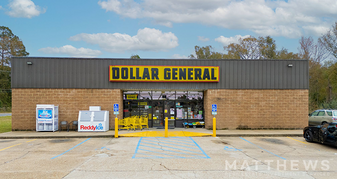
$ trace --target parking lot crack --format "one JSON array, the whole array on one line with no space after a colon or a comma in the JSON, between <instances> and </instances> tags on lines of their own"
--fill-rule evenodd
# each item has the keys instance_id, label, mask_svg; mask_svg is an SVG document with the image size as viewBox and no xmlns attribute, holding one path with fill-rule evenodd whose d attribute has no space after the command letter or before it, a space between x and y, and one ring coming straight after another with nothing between
<instances>
[{"instance_id":1,"label":"parking lot crack","mask_svg":"<svg viewBox=\"0 0 337 179\"><path fill-rule=\"evenodd\" d=\"M315 179L315 177L311 175L308 171L305 171L307 175L314 179Z\"/></svg>"},{"instance_id":2,"label":"parking lot crack","mask_svg":"<svg viewBox=\"0 0 337 179\"><path fill-rule=\"evenodd\" d=\"M166 167L166 166L161 163L160 162L160 166L164 167L166 170L170 171L170 169Z\"/></svg>"},{"instance_id":3,"label":"parking lot crack","mask_svg":"<svg viewBox=\"0 0 337 179\"><path fill-rule=\"evenodd\" d=\"M170 171L168 172L175 176L180 178L184 178L180 176L179 176L172 172L176 170L171 170L161 163L159 165L163 167L168 171Z\"/></svg>"},{"instance_id":4,"label":"parking lot crack","mask_svg":"<svg viewBox=\"0 0 337 179\"><path fill-rule=\"evenodd\" d=\"M20 159L24 157L29 153L31 152L29 151L27 152L21 156L17 158L15 158L11 160L7 161L2 164L0 164L1 165L5 165L6 164L14 161Z\"/></svg>"}]
</instances>

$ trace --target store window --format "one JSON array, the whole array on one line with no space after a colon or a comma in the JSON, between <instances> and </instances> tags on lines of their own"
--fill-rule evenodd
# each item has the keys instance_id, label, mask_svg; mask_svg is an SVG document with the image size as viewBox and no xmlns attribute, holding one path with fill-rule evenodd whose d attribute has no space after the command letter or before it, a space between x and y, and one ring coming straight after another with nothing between
<instances>
[{"instance_id":1,"label":"store window","mask_svg":"<svg viewBox=\"0 0 337 179\"><path fill-rule=\"evenodd\" d=\"M159 127L164 125L164 119L167 118L169 119L169 126L178 127L182 127L183 122L200 122L204 120L203 91L124 91L123 95L124 101L124 111L123 113L124 117L141 116L147 116L149 120L149 127Z\"/></svg>"}]
</instances>

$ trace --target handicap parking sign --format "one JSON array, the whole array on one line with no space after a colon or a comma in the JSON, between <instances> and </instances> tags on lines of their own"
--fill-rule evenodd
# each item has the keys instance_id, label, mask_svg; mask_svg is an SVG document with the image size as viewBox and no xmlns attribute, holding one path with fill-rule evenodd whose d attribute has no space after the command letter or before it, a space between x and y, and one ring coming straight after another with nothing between
<instances>
[{"instance_id":1,"label":"handicap parking sign","mask_svg":"<svg viewBox=\"0 0 337 179\"><path fill-rule=\"evenodd\" d=\"M119 104L114 104L114 114L119 114Z\"/></svg>"},{"instance_id":2,"label":"handicap parking sign","mask_svg":"<svg viewBox=\"0 0 337 179\"><path fill-rule=\"evenodd\" d=\"M114 112L118 112L119 110L119 104L114 104Z\"/></svg>"},{"instance_id":3,"label":"handicap parking sign","mask_svg":"<svg viewBox=\"0 0 337 179\"><path fill-rule=\"evenodd\" d=\"M212 112L217 112L217 104L212 104Z\"/></svg>"},{"instance_id":4,"label":"handicap parking sign","mask_svg":"<svg viewBox=\"0 0 337 179\"><path fill-rule=\"evenodd\" d=\"M212 104L212 115L217 115L217 104Z\"/></svg>"}]
</instances>

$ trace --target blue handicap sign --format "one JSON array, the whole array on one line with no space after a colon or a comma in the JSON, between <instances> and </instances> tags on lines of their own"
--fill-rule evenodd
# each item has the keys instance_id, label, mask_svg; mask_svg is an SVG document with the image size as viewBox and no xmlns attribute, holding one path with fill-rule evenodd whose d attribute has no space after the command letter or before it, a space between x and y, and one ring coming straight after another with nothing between
<instances>
[{"instance_id":1,"label":"blue handicap sign","mask_svg":"<svg viewBox=\"0 0 337 179\"><path fill-rule=\"evenodd\" d=\"M212 112L217 112L217 104L212 104Z\"/></svg>"},{"instance_id":2,"label":"blue handicap sign","mask_svg":"<svg viewBox=\"0 0 337 179\"><path fill-rule=\"evenodd\" d=\"M119 104L114 104L114 112L119 112Z\"/></svg>"}]
</instances>

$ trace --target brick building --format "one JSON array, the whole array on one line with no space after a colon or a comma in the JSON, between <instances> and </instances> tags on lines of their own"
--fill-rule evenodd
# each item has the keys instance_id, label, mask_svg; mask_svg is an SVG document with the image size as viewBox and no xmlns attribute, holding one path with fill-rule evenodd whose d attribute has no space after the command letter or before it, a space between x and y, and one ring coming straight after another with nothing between
<instances>
[{"instance_id":1,"label":"brick building","mask_svg":"<svg viewBox=\"0 0 337 179\"><path fill-rule=\"evenodd\" d=\"M217 129L287 129L302 128L307 125L308 105L308 61L304 60L219 60L175 59L112 59L66 58L16 57L12 59L12 130L35 130L36 118L35 109L37 104L53 104L59 106L59 121L77 121L79 110L88 110L89 106L101 106L101 109L110 111L110 129L114 129L113 103L119 103L121 109L118 118L128 117L136 115L149 117L149 127L162 127L164 118L170 119L169 124L177 128L182 127L184 122L204 122L207 129L212 127L211 104L218 104Z\"/></svg>"}]
</instances>

